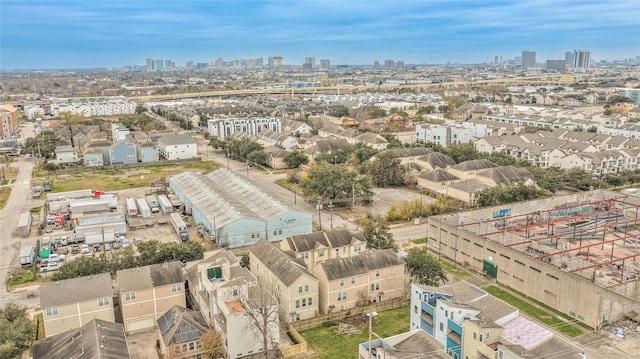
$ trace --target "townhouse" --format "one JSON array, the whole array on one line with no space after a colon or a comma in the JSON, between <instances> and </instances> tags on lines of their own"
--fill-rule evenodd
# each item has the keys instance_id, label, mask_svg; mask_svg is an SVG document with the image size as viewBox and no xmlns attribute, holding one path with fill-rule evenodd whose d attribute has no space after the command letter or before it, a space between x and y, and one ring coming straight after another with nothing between
<instances>
[{"instance_id":1,"label":"townhouse","mask_svg":"<svg viewBox=\"0 0 640 359\"><path fill-rule=\"evenodd\" d=\"M283 251L287 252L291 251L296 258L301 258L304 262L308 270L311 272L315 266L329 259L354 256L366 250L366 240L361 232L353 233L347 230L334 230L325 232L316 232L288 237L280 242L280 247Z\"/></svg>"}]
</instances>

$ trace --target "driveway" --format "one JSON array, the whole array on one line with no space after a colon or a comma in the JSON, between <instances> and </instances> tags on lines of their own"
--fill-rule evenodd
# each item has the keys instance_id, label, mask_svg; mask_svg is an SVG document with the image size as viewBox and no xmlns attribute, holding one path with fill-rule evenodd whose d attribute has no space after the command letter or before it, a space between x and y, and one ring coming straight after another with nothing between
<instances>
[{"instance_id":1,"label":"driveway","mask_svg":"<svg viewBox=\"0 0 640 359\"><path fill-rule=\"evenodd\" d=\"M157 330L152 330L130 335L127 336L127 342L131 358L132 359L149 359L158 358L157 352L155 348L156 342L159 338L159 334Z\"/></svg>"}]
</instances>

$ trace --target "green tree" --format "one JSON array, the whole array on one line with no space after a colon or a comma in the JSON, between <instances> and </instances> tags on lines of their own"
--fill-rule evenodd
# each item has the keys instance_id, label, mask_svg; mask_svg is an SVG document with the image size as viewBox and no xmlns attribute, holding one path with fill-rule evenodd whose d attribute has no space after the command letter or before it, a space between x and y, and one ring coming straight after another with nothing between
<instances>
[{"instance_id":1,"label":"green tree","mask_svg":"<svg viewBox=\"0 0 640 359\"><path fill-rule=\"evenodd\" d=\"M363 235L367 242L367 249L392 249L397 252L397 246L393 238L393 234L390 232L388 224L383 220L376 221L367 221L363 226Z\"/></svg>"},{"instance_id":2,"label":"green tree","mask_svg":"<svg viewBox=\"0 0 640 359\"><path fill-rule=\"evenodd\" d=\"M146 265L155 264L171 261L175 261L186 262L201 259L203 259L203 249L201 245L195 242L177 243L176 242L162 243L156 240L151 240L138 243L138 249L139 253L138 261L138 265L142 266Z\"/></svg>"},{"instance_id":3,"label":"green tree","mask_svg":"<svg viewBox=\"0 0 640 359\"><path fill-rule=\"evenodd\" d=\"M374 105L369 105L371 106L367 106L367 112L368 118L373 119L385 117L387 115L386 111Z\"/></svg>"},{"instance_id":4,"label":"green tree","mask_svg":"<svg viewBox=\"0 0 640 359\"><path fill-rule=\"evenodd\" d=\"M287 166L292 169L299 168L300 166L308 163L309 159L306 154L300 151L296 150L293 151L288 153L283 159Z\"/></svg>"},{"instance_id":5,"label":"green tree","mask_svg":"<svg viewBox=\"0 0 640 359\"><path fill-rule=\"evenodd\" d=\"M148 111L148 110L144 105L140 104L138 104L135 109L135 113L138 114L142 114Z\"/></svg>"},{"instance_id":6,"label":"green tree","mask_svg":"<svg viewBox=\"0 0 640 359\"><path fill-rule=\"evenodd\" d=\"M54 172L59 169L59 165L55 163L51 162L47 162L41 167L45 170L50 172L50 173Z\"/></svg>"},{"instance_id":7,"label":"green tree","mask_svg":"<svg viewBox=\"0 0 640 359\"><path fill-rule=\"evenodd\" d=\"M538 186L543 189L554 193L564 188L565 184L564 179L564 172L560 168L556 167L543 168L531 166L528 168L536 180Z\"/></svg>"},{"instance_id":8,"label":"green tree","mask_svg":"<svg viewBox=\"0 0 640 359\"><path fill-rule=\"evenodd\" d=\"M105 254L104 253L98 256L82 256L73 261L70 261L61 266L59 270L55 272L51 279L55 281L66 279L92 275L109 272L110 266Z\"/></svg>"},{"instance_id":9,"label":"green tree","mask_svg":"<svg viewBox=\"0 0 640 359\"><path fill-rule=\"evenodd\" d=\"M405 258L405 262L408 270L413 280L423 285L438 286L448 281L445 273L442 268L440 263L437 258L427 253L426 249L418 248L411 248Z\"/></svg>"},{"instance_id":10,"label":"green tree","mask_svg":"<svg viewBox=\"0 0 640 359\"><path fill-rule=\"evenodd\" d=\"M444 113L448 111L449 110L449 106L445 105L441 105L437 107L438 111L439 112Z\"/></svg>"},{"instance_id":11,"label":"green tree","mask_svg":"<svg viewBox=\"0 0 640 359\"><path fill-rule=\"evenodd\" d=\"M0 308L0 358L19 358L23 351L30 347L33 334L35 330L34 324L28 315L26 307L13 303L7 303L4 307Z\"/></svg>"},{"instance_id":12,"label":"green tree","mask_svg":"<svg viewBox=\"0 0 640 359\"><path fill-rule=\"evenodd\" d=\"M393 134L384 134L383 136L388 142L387 149L402 148L405 146L398 140L397 135Z\"/></svg>"},{"instance_id":13,"label":"green tree","mask_svg":"<svg viewBox=\"0 0 640 359\"><path fill-rule=\"evenodd\" d=\"M580 190L584 191L589 190L592 183L592 174L589 172L581 168L576 167L565 171L564 176L564 181L567 186Z\"/></svg>"},{"instance_id":14,"label":"green tree","mask_svg":"<svg viewBox=\"0 0 640 359\"><path fill-rule=\"evenodd\" d=\"M319 197L325 200L358 197L372 197L373 193L371 186L370 179L366 176L361 176L356 172L345 165L333 165L323 161L320 165L310 170L307 174L306 178L303 178L300 185L304 193L307 197Z\"/></svg>"},{"instance_id":15,"label":"green tree","mask_svg":"<svg viewBox=\"0 0 640 359\"><path fill-rule=\"evenodd\" d=\"M261 165L266 165L268 156L264 150L262 149L257 149L247 154L246 158L250 165L260 164Z\"/></svg>"},{"instance_id":16,"label":"green tree","mask_svg":"<svg viewBox=\"0 0 640 359\"><path fill-rule=\"evenodd\" d=\"M55 151L55 147L58 139L52 131L47 130L42 132L34 137L27 138L21 150L22 153L34 154L36 156L40 155L47 159L52 158Z\"/></svg>"},{"instance_id":17,"label":"green tree","mask_svg":"<svg viewBox=\"0 0 640 359\"><path fill-rule=\"evenodd\" d=\"M337 117L349 116L349 110L346 106L342 105L338 105L330 108L328 115L330 116Z\"/></svg>"},{"instance_id":18,"label":"green tree","mask_svg":"<svg viewBox=\"0 0 640 359\"><path fill-rule=\"evenodd\" d=\"M489 206L531 200L544 197L546 196L547 192L534 186L528 186L521 184L515 184L511 185L504 185L488 188L479 193L477 198L479 206Z\"/></svg>"},{"instance_id":19,"label":"green tree","mask_svg":"<svg viewBox=\"0 0 640 359\"><path fill-rule=\"evenodd\" d=\"M448 156L452 158L456 163L460 163L465 161L479 159L484 157L475 147L473 143L456 144L455 143L443 148L439 151ZM436 148L433 149L437 150Z\"/></svg>"},{"instance_id":20,"label":"green tree","mask_svg":"<svg viewBox=\"0 0 640 359\"><path fill-rule=\"evenodd\" d=\"M400 161L392 151L385 151L378 154L373 161L368 161L365 165L365 173L371 177L374 184L379 187L392 186L399 186L404 185L404 172L400 165Z\"/></svg>"}]
</instances>

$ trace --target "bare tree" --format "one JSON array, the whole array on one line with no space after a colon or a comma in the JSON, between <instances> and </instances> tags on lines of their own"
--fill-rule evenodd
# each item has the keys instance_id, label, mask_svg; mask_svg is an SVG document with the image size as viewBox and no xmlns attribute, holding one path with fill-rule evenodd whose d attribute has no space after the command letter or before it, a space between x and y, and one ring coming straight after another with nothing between
<instances>
[{"instance_id":1,"label":"bare tree","mask_svg":"<svg viewBox=\"0 0 640 359\"><path fill-rule=\"evenodd\" d=\"M262 342L265 358L281 358L282 354L278 347L280 328L280 317L281 297L275 280L264 279L255 286L249 288L248 296L240 299L246 310L245 314L249 320L248 329L252 331Z\"/></svg>"}]
</instances>

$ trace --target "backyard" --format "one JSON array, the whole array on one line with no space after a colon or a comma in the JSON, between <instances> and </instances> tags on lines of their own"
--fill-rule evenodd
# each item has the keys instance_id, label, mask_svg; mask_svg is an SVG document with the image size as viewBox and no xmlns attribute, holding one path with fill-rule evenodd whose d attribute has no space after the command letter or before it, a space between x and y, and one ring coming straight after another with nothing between
<instances>
[{"instance_id":1,"label":"backyard","mask_svg":"<svg viewBox=\"0 0 640 359\"><path fill-rule=\"evenodd\" d=\"M313 358L358 358L358 344L368 341L368 317L362 314L357 314L338 322L326 323L322 326L300 332L307 342L314 354ZM408 306L396 308L379 312L375 318L372 332L383 338L403 333L408 331L410 326L410 311ZM357 333L347 334L338 334L338 325L341 323L352 325ZM373 339L377 338L374 334Z\"/></svg>"}]
</instances>

